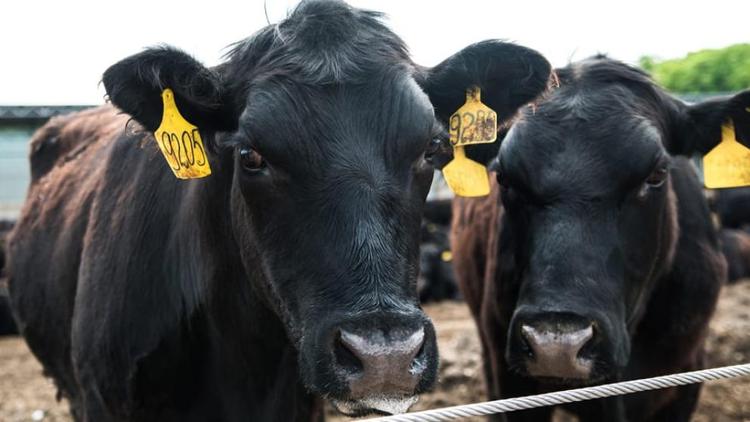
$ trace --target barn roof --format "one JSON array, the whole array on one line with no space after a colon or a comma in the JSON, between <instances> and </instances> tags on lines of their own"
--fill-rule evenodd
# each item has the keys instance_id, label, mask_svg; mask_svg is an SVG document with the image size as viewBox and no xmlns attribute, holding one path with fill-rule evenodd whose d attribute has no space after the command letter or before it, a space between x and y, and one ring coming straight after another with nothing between
<instances>
[{"instance_id":1,"label":"barn roof","mask_svg":"<svg viewBox=\"0 0 750 422\"><path fill-rule=\"evenodd\" d=\"M55 116L82 110L87 108L96 107L93 105L55 105L51 106L43 105L20 106L14 105L0 105L0 122L25 121L42 121ZM723 95L730 95L733 93L681 93L676 95L683 100L692 103L701 101Z\"/></svg>"},{"instance_id":2,"label":"barn roof","mask_svg":"<svg viewBox=\"0 0 750 422\"><path fill-rule=\"evenodd\" d=\"M65 114L93 107L92 105L65 105L61 106L0 106L0 121L16 121L39 120L44 120L58 115Z\"/></svg>"}]
</instances>

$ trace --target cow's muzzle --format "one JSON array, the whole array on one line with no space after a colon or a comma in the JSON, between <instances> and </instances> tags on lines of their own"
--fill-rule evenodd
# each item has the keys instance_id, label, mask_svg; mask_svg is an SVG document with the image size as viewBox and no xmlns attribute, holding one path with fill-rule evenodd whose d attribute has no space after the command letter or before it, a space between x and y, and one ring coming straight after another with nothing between
<instances>
[{"instance_id":1,"label":"cow's muzzle","mask_svg":"<svg viewBox=\"0 0 750 422\"><path fill-rule=\"evenodd\" d=\"M531 377L553 381L579 383L591 382L598 377L595 366L598 360L610 360L606 340L602 334L601 323L593 318L569 312L517 312L511 325L507 354L508 362L513 362L518 370Z\"/></svg>"},{"instance_id":2,"label":"cow's muzzle","mask_svg":"<svg viewBox=\"0 0 750 422\"><path fill-rule=\"evenodd\" d=\"M332 403L343 413L357 416L370 413L393 414L406 412L417 400L417 395L431 387L434 382L437 368L437 349L434 329L431 323L421 311L416 309L412 312L377 313L344 320L329 326L322 335L324 341L319 341L318 367L311 369L318 372L323 368L328 375L324 383L319 382L315 389L331 398ZM325 387L335 386L334 390Z\"/></svg>"}]
</instances>

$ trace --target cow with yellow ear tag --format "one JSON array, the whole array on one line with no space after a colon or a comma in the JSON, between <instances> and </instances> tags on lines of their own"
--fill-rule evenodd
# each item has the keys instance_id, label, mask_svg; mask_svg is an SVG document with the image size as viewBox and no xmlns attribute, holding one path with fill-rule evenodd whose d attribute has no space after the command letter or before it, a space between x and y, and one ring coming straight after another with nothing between
<instances>
[{"instance_id":1,"label":"cow with yellow ear tag","mask_svg":"<svg viewBox=\"0 0 750 422\"><path fill-rule=\"evenodd\" d=\"M704 368L705 337L726 273L726 262L691 156L704 155L705 184L714 188L750 183L750 111L750 91L689 105L665 92L644 71L605 56L596 56L555 70L559 84L521 112L501 141L495 160L483 160L496 175L485 198L454 198L451 239L453 266L462 295L471 309L482 341L488 399L500 399ZM697 385L566 406L582 422L606 421L689 422L701 389ZM553 421L553 408L512 412L493 421ZM466 154L475 155L485 144L467 148Z\"/></svg>"},{"instance_id":2,"label":"cow with yellow ear tag","mask_svg":"<svg viewBox=\"0 0 750 422\"><path fill-rule=\"evenodd\" d=\"M466 46L431 68L414 63L404 42L388 28L381 13L352 7L339 0L304 0L283 20L233 44L221 64L208 68L185 52L166 46L146 49L109 66L101 79L112 104L51 121L36 135L32 144L30 193L8 247L10 298L28 344L66 398L76 421L322 421L324 400L347 416L403 413L437 381L438 355L435 329L419 303L418 276L421 222L432 178L450 157L446 133L451 115L464 104L467 87L479 86L484 102L502 122L545 91L551 65L535 50L493 39ZM476 132L483 141L495 130L495 121Z\"/></svg>"}]
</instances>

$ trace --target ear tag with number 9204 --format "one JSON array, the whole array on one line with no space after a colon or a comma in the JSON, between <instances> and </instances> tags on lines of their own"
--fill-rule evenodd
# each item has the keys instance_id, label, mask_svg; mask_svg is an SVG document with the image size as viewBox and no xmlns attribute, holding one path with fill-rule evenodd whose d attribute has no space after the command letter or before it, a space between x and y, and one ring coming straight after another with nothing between
<instances>
[{"instance_id":1,"label":"ear tag with number 9204","mask_svg":"<svg viewBox=\"0 0 750 422\"><path fill-rule=\"evenodd\" d=\"M489 177L485 166L467 158L464 150L465 146L478 144L495 142L497 138L497 116L495 112L481 102L481 90L477 87L470 87L466 93L466 103L451 116L449 123L450 142L454 149L454 159L443 168L443 174L448 185L456 195L467 197L485 196L490 193Z\"/></svg>"},{"instance_id":2,"label":"ear tag with number 9204","mask_svg":"<svg viewBox=\"0 0 750 422\"><path fill-rule=\"evenodd\" d=\"M163 116L160 126L154 133L155 139L168 164L177 178L184 179L202 178L211 174L209 162L198 128L190 123L182 116L177 107L174 98L174 94L171 89L167 88L162 91L163 109Z\"/></svg>"},{"instance_id":3,"label":"ear tag with number 9204","mask_svg":"<svg viewBox=\"0 0 750 422\"><path fill-rule=\"evenodd\" d=\"M727 188L745 186L750 185L750 149L749 149L736 140L734 122L730 120L722 126L722 137L721 142L703 157L703 161L704 183L707 188Z\"/></svg>"}]
</instances>

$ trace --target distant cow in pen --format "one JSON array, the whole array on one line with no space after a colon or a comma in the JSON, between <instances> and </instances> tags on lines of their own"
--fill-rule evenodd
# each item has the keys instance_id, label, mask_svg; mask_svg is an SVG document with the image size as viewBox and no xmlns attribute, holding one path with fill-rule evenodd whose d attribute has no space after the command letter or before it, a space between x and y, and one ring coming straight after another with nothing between
<instances>
[{"instance_id":1,"label":"distant cow in pen","mask_svg":"<svg viewBox=\"0 0 750 422\"><path fill-rule=\"evenodd\" d=\"M0 220L0 336L18 334L18 330L11 311L8 295L6 274L5 273L5 245L7 233L12 229L14 222L9 220Z\"/></svg>"}]
</instances>

